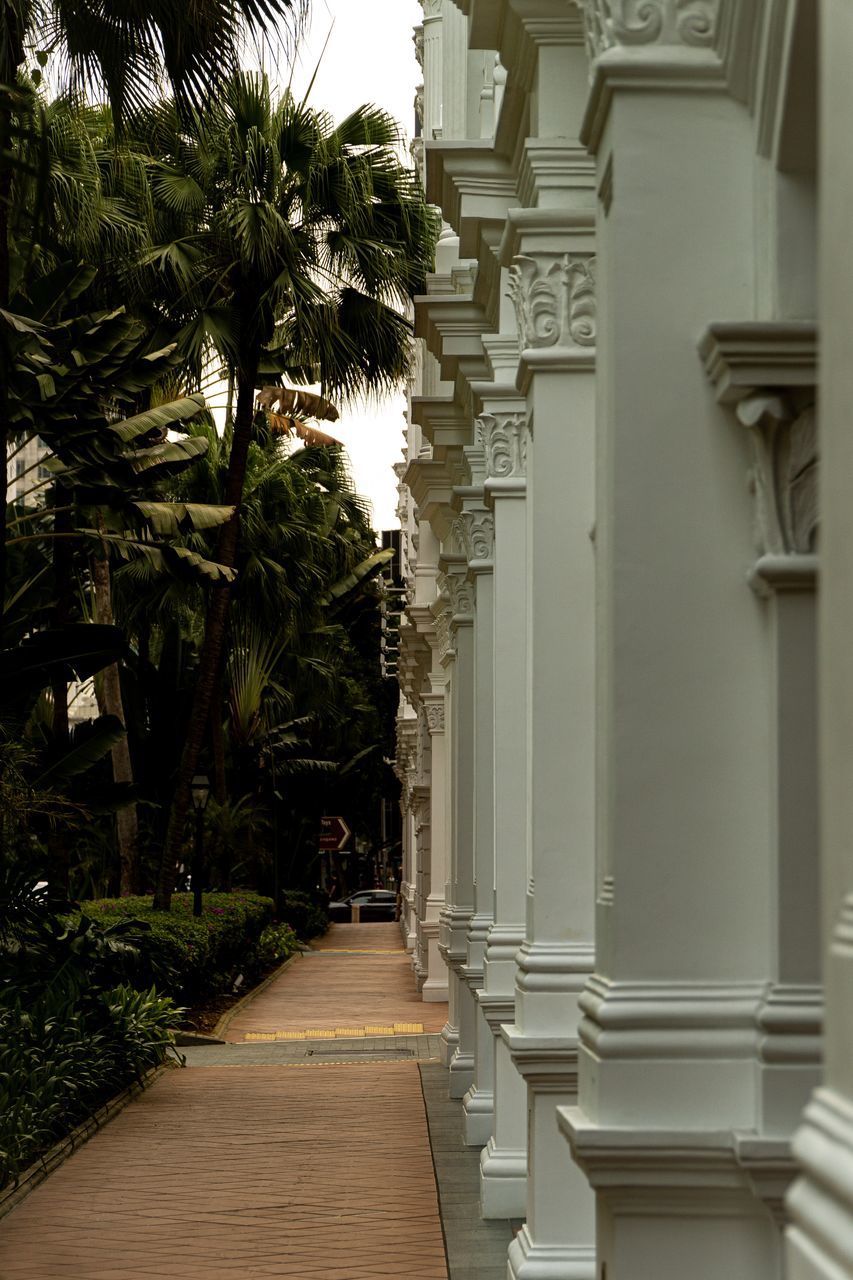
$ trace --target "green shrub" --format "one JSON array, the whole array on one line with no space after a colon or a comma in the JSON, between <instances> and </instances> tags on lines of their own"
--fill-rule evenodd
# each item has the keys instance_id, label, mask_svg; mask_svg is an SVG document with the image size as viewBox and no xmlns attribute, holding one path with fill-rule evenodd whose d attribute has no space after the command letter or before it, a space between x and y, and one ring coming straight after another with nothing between
<instances>
[{"instance_id":1,"label":"green shrub","mask_svg":"<svg viewBox=\"0 0 853 1280\"><path fill-rule=\"evenodd\" d=\"M294 930L286 923L275 923L267 926L262 933L257 950L257 967L262 970L284 961L296 952L298 948L298 940Z\"/></svg>"},{"instance_id":2,"label":"green shrub","mask_svg":"<svg viewBox=\"0 0 853 1280\"><path fill-rule=\"evenodd\" d=\"M126 934L139 953L138 969L133 981L138 988L154 985L183 1004L191 1004L230 988L238 974L248 975L257 968L257 950L263 931L273 917L273 900L246 891L204 894L202 916L194 917L192 913L193 900L190 894L173 895L171 912L153 911L149 898L135 897L102 900L81 904L81 910L101 925L112 925L132 920L138 922L139 928Z\"/></svg>"},{"instance_id":3,"label":"green shrub","mask_svg":"<svg viewBox=\"0 0 853 1280\"><path fill-rule=\"evenodd\" d=\"M292 890L284 890L279 895L277 903L277 915L280 920L288 924L302 941L307 941L326 932L329 927L329 917L327 911L302 891Z\"/></svg>"},{"instance_id":4,"label":"green shrub","mask_svg":"<svg viewBox=\"0 0 853 1280\"><path fill-rule=\"evenodd\" d=\"M0 1187L5 1185L38 1156L119 1091L165 1060L174 1041L173 1032L180 1015L171 1000L159 997L154 990L140 993L123 985L107 991L88 993L75 1002L66 991L46 991L28 1010L17 1003L0 1008Z\"/></svg>"}]
</instances>

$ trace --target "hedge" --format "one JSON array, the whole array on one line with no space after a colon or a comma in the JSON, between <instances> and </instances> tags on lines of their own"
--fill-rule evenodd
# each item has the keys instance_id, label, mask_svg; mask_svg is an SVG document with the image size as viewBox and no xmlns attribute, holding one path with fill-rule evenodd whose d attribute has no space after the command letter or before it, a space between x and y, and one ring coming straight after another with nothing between
<instances>
[{"instance_id":1,"label":"hedge","mask_svg":"<svg viewBox=\"0 0 853 1280\"><path fill-rule=\"evenodd\" d=\"M287 923L301 940L307 942L327 931L330 923L328 912L302 891L286 889L280 893L277 903L277 917Z\"/></svg>"},{"instance_id":2,"label":"hedge","mask_svg":"<svg viewBox=\"0 0 853 1280\"><path fill-rule=\"evenodd\" d=\"M272 900L248 891L203 894L203 915L194 918L192 894L174 894L170 912L153 911L149 897L105 899L81 903L81 912L104 926L130 919L141 922L142 928L131 933L127 939L139 949L140 959L134 985L146 987L153 985L182 1004L194 1004L209 996L230 989L238 975L251 976L269 957L259 951L262 935L273 919L274 905Z\"/></svg>"}]
</instances>

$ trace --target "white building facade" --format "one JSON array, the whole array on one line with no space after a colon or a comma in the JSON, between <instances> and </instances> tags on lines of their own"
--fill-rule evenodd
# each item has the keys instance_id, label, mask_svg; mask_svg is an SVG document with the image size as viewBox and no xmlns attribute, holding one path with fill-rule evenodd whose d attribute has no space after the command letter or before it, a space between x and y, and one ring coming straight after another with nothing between
<instances>
[{"instance_id":1,"label":"white building facade","mask_svg":"<svg viewBox=\"0 0 853 1280\"><path fill-rule=\"evenodd\" d=\"M835 1280L853 1276L853 443L846 419L853 383L853 147L853 4L848 1L723 0L423 0L418 159L445 224L427 294L415 303L420 356L411 388L407 455L399 470L408 605L401 631L398 767L404 791L403 928L424 999L450 1000L444 1044L450 1094L463 1100L461 1141L481 1148L482 1215L524 1220L507 1256L508 1276L533 1280Z\"/></svg>"}]
</instances>

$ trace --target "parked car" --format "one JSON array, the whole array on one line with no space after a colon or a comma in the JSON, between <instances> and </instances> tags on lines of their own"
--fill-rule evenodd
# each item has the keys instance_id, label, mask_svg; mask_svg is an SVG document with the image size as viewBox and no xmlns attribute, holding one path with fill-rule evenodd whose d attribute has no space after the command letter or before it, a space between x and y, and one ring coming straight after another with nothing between
<instances>
[{"instance_id":1,"label":"parked car","mask_svg":"<svg viewBox=\"0 0 853 1280\"><path fill-rule=\"evenodd\" d=\"M379 921L393 921L396 917L396 893L390 890L378 889L367 889L358 891L344 900L330 902L328 910L332 922L350 922L352 918L352 906L359 906L360 920L364 922Z\"/></svg>"}]
</instances>

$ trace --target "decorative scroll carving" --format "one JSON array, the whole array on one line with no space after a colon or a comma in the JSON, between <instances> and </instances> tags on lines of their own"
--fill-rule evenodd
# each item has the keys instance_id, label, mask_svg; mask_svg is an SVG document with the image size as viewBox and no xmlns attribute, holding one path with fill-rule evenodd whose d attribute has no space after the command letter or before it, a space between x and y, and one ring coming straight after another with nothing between
<instances>
[{"instance_id":1,"label":"decorative scroll carving","mask_svg":"<svg viewBox=\"0 0 853 1280\"><path fill-rule=\"evenodd\" d=\"M667 45L684 45L694 47L707 47L714 43L721 0L581 0L585 19L587 44L591 57L596 58L612 46Z\"/></svg>"},{"instance_id":2,"label":"decorative scroll carving","mask_svg":"<svg viewBox=\"0 0 853 1280\"><path fill-rule=\"evenodd\" d=\"M413 36L413 40L415 55L419 68L423 71L424 63L424 34L422 25L419 25L414 28Z\"/></svg>"},{"instance_id":3,"label":"decorative scroll carving","mask_svg":"<svg viewBox=\"0 0 853 1280\"><path fill-rule=\"evenodd\" d=\"M588 347L595 344L596 333L595 256L590 254L565 254L558 257L538 258L518 254L509 270L508 291L515 307L520 349L568 345Z\"/></svg>"},{"instance_id":4,"label":"decorative scroll carving","mask_svg":"<svg viewBox=\"0 0 853 1280\"><path fill-rule=\"evenodd\" d=\"M811 554L815 553L818 531L818 449L815 404L796 404L793 397L771 392L748 395L737 406L737 418L750 429L754 458L750 480L756 502L756 541L759 554Z\"/></svg>"},{"instance_id":5,"label":"decorative scroll carving","mask_svg":"<svg viewBox=\"0 0 853 1280\"><path fill-rule=\"evenodd\" d=\"M470 617L474 612L474 595L472 585L464 579L455 574L448 578L448 584L452 605L452 612L455 617Z\"/></svg>"},{"instance_id":6,"label":"decorative scroll carving","mask_svg":"<svg viewBox=\"0 0 853 1280\"><path fill-rule=\"evenodd\" d=\"M500 415L484 414L476 418L477 432L485 453L487 478L522 478L526 475L527 433L526 419L523 414Z\"/></svg>"},{"instance_id":7,"label":"decorative scroll carving","mask_svg":"<svg viewBox=\"0 0 853 1280\"><path fill-rule=\"evenodd\" d=\"M466 555L469 562L478 561L490 562L493 558L494 550L494 516L490 511L479 511L467 512L463 517L463 532Z\"/></svg>"},{"instance_id":8,"label":"decorative scroll carving","mask_svg":"<svg viewBox=\"0 0 853 1280\"><path fill-rule=\"evenodd\" d=\"M435 626L439 659L444 659L452 649L452 645L450 629L451 617L450 609L444 607L435 617Z\"/></svg>"},{"instance_id":9,"label":"decorative scroll carving","mask_svg":"<svg viewBox=\"0 0 853 1280\"><path fill-rule=\"evenodd\" d=\"M430 733L444 732L445 728L445 711L443 700L439 702L430 702L425 705L427 722Z\"/></svg>"}]
</instances>

